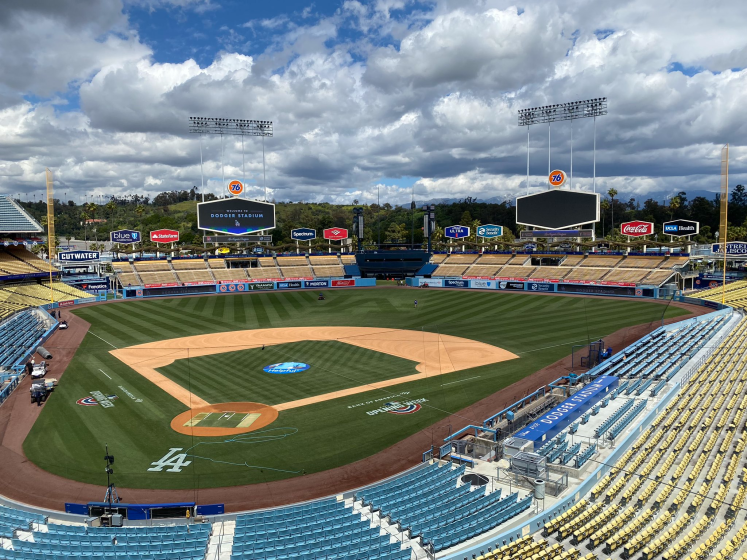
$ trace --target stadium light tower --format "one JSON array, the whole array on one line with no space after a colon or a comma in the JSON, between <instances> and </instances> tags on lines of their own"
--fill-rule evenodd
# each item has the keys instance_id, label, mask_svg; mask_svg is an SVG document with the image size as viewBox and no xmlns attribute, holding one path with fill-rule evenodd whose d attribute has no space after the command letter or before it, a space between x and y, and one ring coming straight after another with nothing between
<instances>
[{"instance_id":1,"label":"stadium light tower","mask_svg":"<svg viewBox=\"0 0 747 560\"><path fill-rule=\"evenodd\" d=\"M245 183L244 152L244 136L257 136L262 137L263 177L263 185L265 193L265 203L267 199L265 159L264 137L273 137L273 121L202 117L189 117L189 132L200 135L201 176L202 180L202 195L204 203L204 181L202 147L202 135L207 134L221 136L221 159L222 179L225 184L225 177L223 169L223 135L236 135L241 136L242 154L242 179Z\"/></svg>"},{"instance_id":2,"label":"stadium light tower","mask_svg":"<svg viewBox=\"0 0 747 560\"><path fill-rule=\"evenodd\" d=\"M529 187L529 126L536 124L548 123L548 174L552 171L551 164L550 128L552 122L571 120L571 154L570 185L571 189L573 185L573 120L581 118L594 118L593 171L593 188L596 193L596 167L595 163L596 147L596 117L607 115L607 97L584 100L518 110L518 126L527 126L527 195Z\"/></svg>"}]
</instances>

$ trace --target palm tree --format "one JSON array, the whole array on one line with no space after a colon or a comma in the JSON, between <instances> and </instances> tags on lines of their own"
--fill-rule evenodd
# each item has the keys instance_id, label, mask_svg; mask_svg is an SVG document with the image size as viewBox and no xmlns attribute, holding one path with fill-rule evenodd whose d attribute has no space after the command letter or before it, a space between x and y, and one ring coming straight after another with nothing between
<instances>
[{"instance_id":1,"label":"palm tree","mask_svg":"<svg viewBox=\"0 0 747 560\"><path fill-rule=\"evenodd\" d=\"M604 201L603 199L600 205L602 210L602 237L605 237L604 220L605 214L607 210L611 207L610 203L605 199Z\"/></svg>"},{"instance_id":2,"label":"palm tree","mask_svg":"<svg viewBox=\"0 0 747 560\"><path fill-rule=\"evenodd\" d=\"M143 214L144 214L146 209L144 205L140 204L136 207L135 211L139 219L140 218L141 218Z\"/></svg>"},{"instance_id":3,"label":"palm tree","mask_svg":"<svg viewBox=\"0 0 747 560\"><path fill-rule=\"evenodd\" d=\"M110 218L113 218L114 214L116 210L116 204L112 198L105 206L106 209L109 213Z\"/></svg>"},{"instance_id":4,"label":"palm tree","mask_svg":"<svg viewBox=\"0 0 747 560\"><path fill-rule=\"evenodd\" d=\"M670 199L670 205L669 203L670 211L670 220L672 220L674 211L676 211L681 205L681 198L678 196L674 196L674 197Z\"/></svg>"},{"instance_id":5,"label":"palm tree","mask_svg":"<svg viewBox=\"0 0 747 560\"><path fill-rule=\"evenodd\" d=\"M89 214L85 211L84 210L81 214L81 218L83 222L84 228L84 241L86 245L86 249L88 249L87 238L87 225L88 221L90 218Z\"/></svg>"},{"instance_id":6,"label":"palm tree","mask_svg":"<svg viewBox=\"0 0 747 560\"><path fill-rule=\"evenodd\" d=\"M610 196L611 200L611 229L614 233L614 198L618 193L615 188L610 188L607 194Z\"/></svg>"}]
</instances>

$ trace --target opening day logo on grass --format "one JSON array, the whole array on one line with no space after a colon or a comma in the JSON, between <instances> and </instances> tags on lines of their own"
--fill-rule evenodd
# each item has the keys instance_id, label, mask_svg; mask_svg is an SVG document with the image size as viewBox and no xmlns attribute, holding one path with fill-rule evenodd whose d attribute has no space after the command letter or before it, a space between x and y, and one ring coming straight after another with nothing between
<instances>
[{"instance_id":1,"label":"opening day logo on grass","mask_svg":"<svg viewBox=\"0 0 747 560\"><path fill-rule=\"evenodd\" d=\"M105 408L109 408L114 407L112 400L118 399L118 396L114 394L110 395L105 395L99 391L93 391L90 396L76 400L76 404L83 406L95 406L99 404Z\"/></svg>"},{"instance_id":2,"label":"opening day logo on grass","mask_svg":"<svg viewBox=\"0 0 747 560\"><path fill-rule=\"evenodd\" d=\"M388 413L401 415L414 413L418 411L422 408L421 403L427 402L429 399L421 398L419 399L413 399L405 401L394 401L385 403L382 407L371 411L367 411L366 414L372 416L385 412Z\"/></svg>"},{"instance_id":3,"label":"opening day logo on grass","mask_svg":"<svg viewBox=\"0 0 747 560\"><path fill-rule=\"evenodd\" d=\"M284 362L269 365L262 368L266 372L276 374L289 374L310 369L310 364L296 362Z\"/></svg>"}]
</instances>

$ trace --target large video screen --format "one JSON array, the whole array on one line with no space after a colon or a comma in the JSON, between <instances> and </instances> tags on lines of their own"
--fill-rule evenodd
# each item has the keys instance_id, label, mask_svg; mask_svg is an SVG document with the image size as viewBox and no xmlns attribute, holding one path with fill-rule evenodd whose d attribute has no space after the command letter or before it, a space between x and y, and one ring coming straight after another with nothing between
<instances>
[{"instance_id":1,"label":"large video screen","mask_svg":"<svg viewBox=\"0 0 747 560\"><path fill-rule=\"evenodd\" d=\"M516 221L520 224L550 229L561 229L599 221L599 194L565 190L552 190L516 198Z\"/></svg>"},{"instance_id":2,"label":"large video screen","mask_svg":"<svg viewBox=\"0 0 747 560\"><path fill-rule=\"evenodd\" d=\"M197 205L198 228L204 230L229 233L240 235L275 228L275 205L271 203L260 202L239 198L233 198L201 203Z\"/></svg>"}]
</instances>

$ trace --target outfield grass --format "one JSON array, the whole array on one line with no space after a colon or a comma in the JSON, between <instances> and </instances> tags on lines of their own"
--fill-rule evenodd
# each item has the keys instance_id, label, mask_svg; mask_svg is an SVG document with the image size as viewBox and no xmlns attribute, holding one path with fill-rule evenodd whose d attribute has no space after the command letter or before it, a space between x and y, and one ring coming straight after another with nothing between
<instances>
[{"instance_id":1,"label":"outfield grass","mask_svg":"<svg viewBox=\"0 0 747 560\"><path fill-rule=\"evenodd\" d=\"M316 292L281 292L164 299L111 303L74 311L92 325L64 376L23 445L27 457L42 468L67 478L102 484L102 452L105 442L116 456L115 483L121 487L182 488L226 486L269 481L332 468L369 456L569 354L573 345L585 343L625 327L685 314L680 308L624 299L571 298L524 294L387 288L375 290L326 290L327 301L316 301ZM193 438L173 432L168 423L187 408L109 354L109 350L152 341L205 333L258 328L328 325L382 327L430 331L478 340L513 351L520 358L281 412L277 420L262 430L232 438ZM414 372L414 362L335 342L298 343L179 361L162 369L164 373L212 403L237 400L223 384L210 384L213 374L236 379L249 399L270 404L359 384L359 376L372 373L380 379ZM147 471L172 448L180 448L192 455L192 463L180 473ZM413 415L366 414L390 400L426 399L421 410ZM313 365L308 371L289 375L266 374L261 367L280 361L303 361ZM76 401L95 391L118 396L111 407L76 405Z\"/></svg>"}]
</instances>

